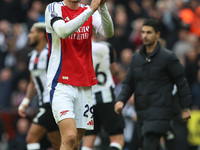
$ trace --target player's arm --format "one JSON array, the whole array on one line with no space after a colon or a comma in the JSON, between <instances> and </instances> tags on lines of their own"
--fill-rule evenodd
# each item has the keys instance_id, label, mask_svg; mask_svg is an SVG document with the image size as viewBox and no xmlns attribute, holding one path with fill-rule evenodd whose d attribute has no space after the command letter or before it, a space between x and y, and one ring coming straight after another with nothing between
<instances>
[{"instance_id":1,"label":"player's arm","mask_svg":"<svg viewBox=\"0 0 200 150\"><path fill-rule=\"evenodd\" d=\"M182 119L183 121L187 121L191 116L191 113L189 107L190 109L192 101L191 99L191 95L189 87L187 80L184 75L184 70L177 57L173 52L171 56L170 55L170 60L168 66L168 75L169 73L171 80L172 78L177 87L177 91L179 98L180 107L182 108Z\"/></svg>"},{"instance_id":2,"label":"player's arm","mask_svg":"<svg viewBox=\"0 0 200 150\"><path fill-rule=\"evenodd\" d=\"M95 32L105 37L110 38L114 35L114 28L112 19L109 13L105 2L104 4L100 5L100 7L99 11L96 11L93 15L93 26L95 30Z\"/></svg>"},{"instance_id":3,"label":"player's arm","mask_svg":"<svg viewBox=\"0 0 200 150\"><path fill-rule=\"evenodd\" d=\"M116 72L116 55L114 47L110 44L108 43L109 50L110 62L110 69L113 76Z\"/></svg>"},{"instance_id":4,"label":"player's arm","mask_svg":"<svg viewBox=\"0 0 200 150\"><path fill-rule=\"evenodd\" d=\"M30 102L37 93L36 88L35 90L35 86L31 75L30 77L30 81L27 88L26 96L22 101L18 108L18 114L22 117L26 117L26 116L25 112Z\"/></svg>"},{"instance_id":5,"label":"player's arm","mask_svg":"<svg viewBox=\"0 0 200 150\"><path fill-rule=\"evenodd\" d=\"M64 39L66 38L79 29L89 17L93 15L93 14L98 8L101 2L101 0L92 0L90 7L89 7L78 16L75 18L65 23L65 22L62 17L61 10L60 6L57 4L52 3L48 5L45 11L45 21L46 25L51 27L60 37Z\"/></svg>"},{"instance_id":6,"label":"player's arm","mask_svg":"<svg viewBox=\"0 0 200 150\"><path fill-rule=\"evenodd\" d=\"M122 83L122 88L118 96L117 97L115 105L115 112L118 114L122 112L124 106L130 98L134 92L135 85L133 84L135 84L134 80L133 71L134 68L132 67L134 62L134 57L133 55L130 66L128 70L125 78L123 82Z\"/></svg>"}]
</instances>

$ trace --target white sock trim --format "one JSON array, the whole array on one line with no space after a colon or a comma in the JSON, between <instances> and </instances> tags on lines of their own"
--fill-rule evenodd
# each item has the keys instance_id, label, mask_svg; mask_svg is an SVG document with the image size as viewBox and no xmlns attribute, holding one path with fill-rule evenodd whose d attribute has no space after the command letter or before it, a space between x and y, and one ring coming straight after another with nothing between
<instances>
[{"instance_id":1,"label":"white sock trim","mask_svg":"<svg viewBox=\"0 0 200 150\"><path fill-rule=\"evenodd\" d=\"M27 150L40 150L40 144L38 143L29 143L31 144L27 144Z\"/></svg>"},{"instance_id":2,"label":"white sock trim","mask_svg":"<svg viewBox=\"0 0 200 150\"><path fill-rule=\"evenodd\" d=\"M93 149L88 147L82 146L81 150L93 150Z\"/></svg>"},{"instance_id":3,"label":"white sock trim","mask_svg":"<svg viewBox=\"0 0 200 150\"><path fill-rule=\"evenodd\" d=\"M113 142L111 144L110 142L110 147L115 147L119 149L120 150L122 150L122 147L119 143Z\"/></svg>"}]
</instances>

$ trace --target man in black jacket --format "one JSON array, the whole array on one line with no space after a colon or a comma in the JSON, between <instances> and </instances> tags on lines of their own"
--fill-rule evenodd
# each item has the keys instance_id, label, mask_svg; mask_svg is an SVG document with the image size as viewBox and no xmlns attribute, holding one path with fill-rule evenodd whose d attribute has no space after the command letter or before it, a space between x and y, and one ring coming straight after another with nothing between
<instances>
[{"instance_id":1,"label":"man in black jacket","mask_svg":"<svg viewBox=\"0 0 200 150\"><path fill-rule=\"evenodd\" d=\"M170 126L170 121L173 115L173 97L172 95L173 85L176 84L178 91L178 95L180 98L180 106L182 109L182 117L183 121L187 121L191 114L189 108L191 104L191 97L189 87L186 79L184 75L184 71L178 59L174 53L167 49L162 47L158 41L160 34L160 25L158 21L154 19L148 19L144 21L142 28L142 34L143 44L141 48L138 52L133 55L131 63L121 91L117 98L117 101L115 105L115 112L119 114L122 110L129 97L134 93L135 97L135 108L137 113L139 129L139 133L142 138L142 144L143 150L159 150L159 145L160 137L166 134Z\"/></svg>"}]
</instances>

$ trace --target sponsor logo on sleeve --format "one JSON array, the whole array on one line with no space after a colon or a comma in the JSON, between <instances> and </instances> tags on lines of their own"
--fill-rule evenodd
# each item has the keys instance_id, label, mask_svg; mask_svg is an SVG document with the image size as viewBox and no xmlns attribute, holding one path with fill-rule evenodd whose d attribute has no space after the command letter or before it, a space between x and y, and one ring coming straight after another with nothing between
<instances>
[{"instance_id":1,"label":"sponsor logo on sleeve","mask_svg":"<svg viewBox=\"0 0 200 150\"><path fill-rule=\"evenodd\" d=\"M51 17L53 18L58 16L58 14L54 11L51 12Z\"/></svg>"}]
</instances>

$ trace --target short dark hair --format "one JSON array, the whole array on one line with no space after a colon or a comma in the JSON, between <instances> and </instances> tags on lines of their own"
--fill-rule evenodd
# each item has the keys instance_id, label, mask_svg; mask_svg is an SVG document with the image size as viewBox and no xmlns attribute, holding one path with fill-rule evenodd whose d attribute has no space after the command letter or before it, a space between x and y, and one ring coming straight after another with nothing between
<instances>
[{"instance_id":1,"label":"short dark hair","mask_svg":"<svg viewBox=\"0 0 200 150\"><path fill-rule=\"evenodd\" d=\"M44 22L37 22L33 24L32 27L34 27L38 30L36 31L43 32L45 37L46 37L46 28L44 27L46 27Z\"/></svg>"},{"instance_id":2,"label":"short dark hair","mask_svg":"<svg viewBox=\"0 0 200 150\"><path fill-rule=\"evenodd\" d=\"M156 31L154 32L160 32L161 31L161 27L160 23L157 19L151 18L147 18L149 19L145 19L143 25L143 26L146 25L144 26L149 26L154 27L152 28Z\"/></svg>"},{"instance_id":3,"label":"short dark hair","mask_svg":"<svg viewBox=\"0 0 200 150\"><path fill-rule=\"evenodd\" d=\"M32 25L32 26L36 28L37 28L38 31L43 32L46 34L45 23L43 22L37 22Z\"/></svg>"}]
</instances>

